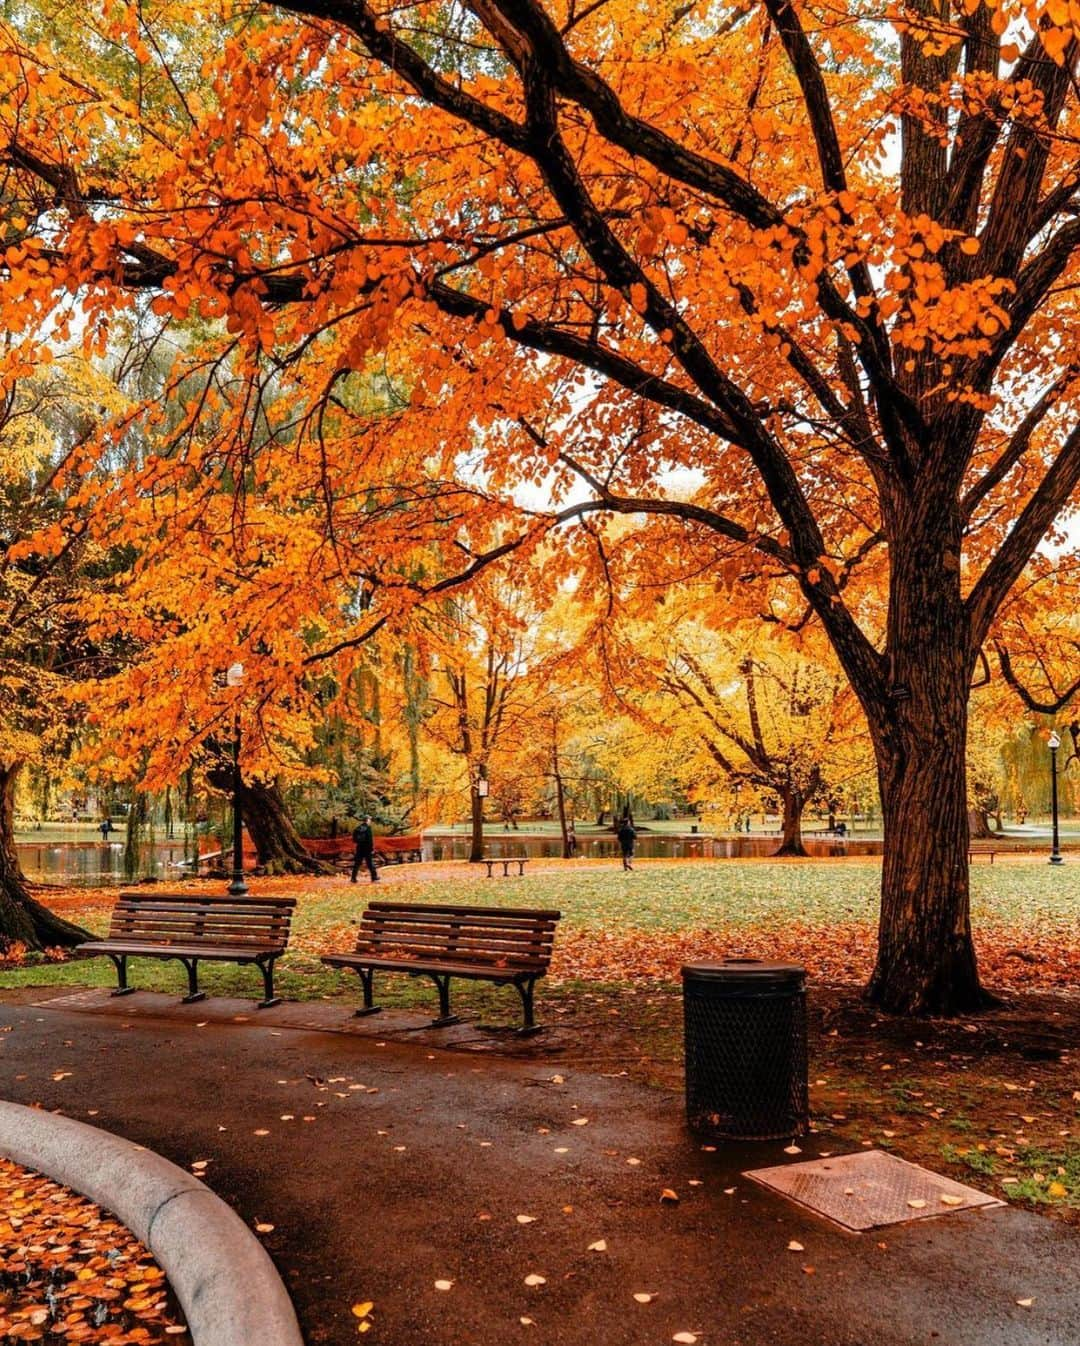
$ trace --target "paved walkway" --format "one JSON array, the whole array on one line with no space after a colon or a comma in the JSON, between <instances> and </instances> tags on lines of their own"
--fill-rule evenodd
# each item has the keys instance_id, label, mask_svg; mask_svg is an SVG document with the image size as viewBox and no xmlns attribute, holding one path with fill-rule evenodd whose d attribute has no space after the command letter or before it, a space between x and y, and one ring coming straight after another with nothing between
<instances>
[{"instance_id":1,"label":"paved walkway","mask_svg":"<svg viewBox=\"0 0 1080 1346\"><path fill-rule=\"evenodd\" d=\"M684 1128L680 1098L619 1079L560 1069L557 1056L505 1059L431 1047L427 1034L407 1034L420 1020L386 1016L359 1035L285 1026L288 1015L254 1014L250 1002L211 1002L176 1013L173 999L141 992L106 1012L0 1004L0 1095L64 1111L145 1144L185 1167L205 1160L204 1179L250 1222L274 1225L264 1240L289 1286L310 1345L358 1341L351 1304L373 1300L371 1346L464 1346L519 1341L540 1346L657 1346L691 1332L706 1346L1073 1346L1080 1317L1080 1235L1059 1223L1008 1208L960 1213L858 1236L843 1233L741 1177L742 1170L784 1161L780 1144L705 1151ZM678 1204L659 1200L665 1187L679 1194ZM807 1140L803 1158L820 1152Z\"/></svg>"}]
</instances>

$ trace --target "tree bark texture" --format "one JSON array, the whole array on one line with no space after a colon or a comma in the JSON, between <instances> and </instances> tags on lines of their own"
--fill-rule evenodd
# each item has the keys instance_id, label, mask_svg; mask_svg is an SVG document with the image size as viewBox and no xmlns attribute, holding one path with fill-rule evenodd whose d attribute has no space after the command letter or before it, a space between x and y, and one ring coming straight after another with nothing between
<instances>
[{"instance_id":1,"label":"tree bark texture","mask_svg":"<svg viewBox=\"0 0 1080 1346\"><path fill-rule=\"evenodd\" d=\"M16 783L21 764L0 764L0 954L17 944L34 951L60 947L69 948L92 937L90 933L54 914L33 898L19 864L14 842L14 800Z\"/></svg>"},{"instance_id":2,"label":"tree bark texture","mask_svg":"<svg viewBox=\"0 0 1080 1346\"><path fill-rule=\"evenodd\" d=\"M801 835L801 823L806 801L799 790L792 788L779 789L782 825L781 844L773 854L778 857L788 856L806 858L807 854Z\"/></svg>"},{"instance_id":3,"label":"tree bark texture","mask_svg":"<svg viewBox=\"0 0 1080 1346\"><path fill-rule=\"evenodd\" d=\"M937 516L935 504L891 530L894 538L888 640L890 673L884 709L870 717L884 821L884 848L877 962L865 994L871 1002L893 1013L920 1015L966 1013L992 1003L980 985L970 923L968 859L969 835L966 771L967 707L973 662L967 616L960 591L960 529Z\"/></svg>"}]
</instances>

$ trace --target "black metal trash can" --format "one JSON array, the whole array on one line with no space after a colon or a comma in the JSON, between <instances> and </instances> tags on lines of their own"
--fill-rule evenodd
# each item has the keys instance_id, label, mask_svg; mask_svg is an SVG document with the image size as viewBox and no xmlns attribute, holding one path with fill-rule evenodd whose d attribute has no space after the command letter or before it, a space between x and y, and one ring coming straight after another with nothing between
<instances>
[{"instance_id":1,"label":"black metal trash can","mask_svg":"<svg viewBox=\"0 0 1080 1346\"><path fill-rule=\"evenodd\" d=\"M742 958L683 966L686 1100L688 1123L695 1132L716 1140L773 1140L805 1134L809 1121L805 970L797 965Z\"/></svg>"}]
</instances>

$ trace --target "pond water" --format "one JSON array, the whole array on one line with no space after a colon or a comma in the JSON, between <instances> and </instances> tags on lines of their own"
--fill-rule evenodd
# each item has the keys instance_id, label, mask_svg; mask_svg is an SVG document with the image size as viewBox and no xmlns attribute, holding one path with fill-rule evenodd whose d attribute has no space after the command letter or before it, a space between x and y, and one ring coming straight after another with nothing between
<instances>
[{"instance_id":1,"label":"pond water","mask_svg":"<svg viewBox=\"0 0 1080 1346\"><path fill-rule=\"evenodd\" d=\"M121 840L34 840L18 839L16 845L23 871L31 881L93 886L129 883L132 877L124 873L124 846ZM642 832L638 835L635 853L640 858L699 858L738 859L767 857L777 849L777 836L752 836L716 839L706 836L675 836ZM523 835L510 832L485 837L486 856L524 855L534 858L559 858L562 843L556 835ZM181 876L186 853L182 837L174 840L142 844L136 878L151 876L163 881ZM881 854L881 841L805 838L806 849L814 857ZM437 835L424 837L423 852L425 860L467 859L470 839L464 835ZM614 835L585 835L578 838L578 855L587 858L616 858L620 852Z\"/></svg>"},{"instance_id":2,"label":"pond water","mask_svg":"<svg viewBox=\"0 0 1080 1346\"><path fill-rule=\"evenodd\" d=\"M640 858L701 858L738 859L766 857L774 853L779 844L779 837L759 836L716 838L708 836L674 836L639 832L634 852ZM556 836L519 836L511 833L485 837L485 855L497 858L508 855L526 855L533 858L555 858L561 855L561 840ZM816 857L882 854L881 840L848 840L805 838L804 843L809 854ZM465 835L426 837L424 843L425 859L466 859L471 843ZM588 858L614 858L620 854L617 839L612 835L578 835L578 855Z\"/></svg>"},{"instance_id":3,"label":"pond water","mask_svg":"<svg viewBox=\"0 0 1080 1346\"><path fill-rule=\"evenodd\" d=\"M16 848L23 871L31 881L94 886L131 882L131 876L124 873L124 845L122 841L16 841ZM185 859L185 847L182 839L140 845L137 878L152 876L159 879L176 878L184 872L179 863Z\"/></svg>"}]
</instances>

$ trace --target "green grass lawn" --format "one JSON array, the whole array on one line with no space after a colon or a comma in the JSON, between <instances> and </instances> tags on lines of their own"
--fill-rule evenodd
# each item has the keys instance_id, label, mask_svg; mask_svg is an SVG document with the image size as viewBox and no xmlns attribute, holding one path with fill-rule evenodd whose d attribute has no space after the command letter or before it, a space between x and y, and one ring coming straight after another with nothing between
<instances>
[{"instance_id":1,"label":"green grass lawn","mask_svg":"<svg viewBox=\"0 0 1080 1346\"><path fill-rule=\"evenodd\" d=\"M767 932L796 926L821 928L876 922L880 861L641 862L627 875L610 862L553 862L518 880L489 880L461 862L416 878L396 869L379 894L397 900L557 907L563 914L562 931L617 935L636 930L656 937L668 933L720 930ZM1080 908L1080 892L1069 867L1025 861L975 865L972 871L973 917L977 930L993 926L1030 932L1032 939L1072 943ZM356 992L356 979L322 967L318 952L347 948L352 926L370 893L366 885L353 886L341 880L310 880L294 885L300 899L294 922L293 946L279 965L280 989L286 995L302 999ZM0 972L0 988L16 986L110 985L115 975L110 960L102 958L53 964L39 963ZM200 978L210 993L252 995L260 984L257 972L228 965L201 967ZM180 965L137 959L131 966L132 983L150 989L183 989L184 975ZM84 908L64 913L99 934L108 929L108 895L93 889ZM406 1004L429 992L410 978L393 978ZM290 891L287 881L276 880L272 891Z\"/></svg>"}]
</instances>

